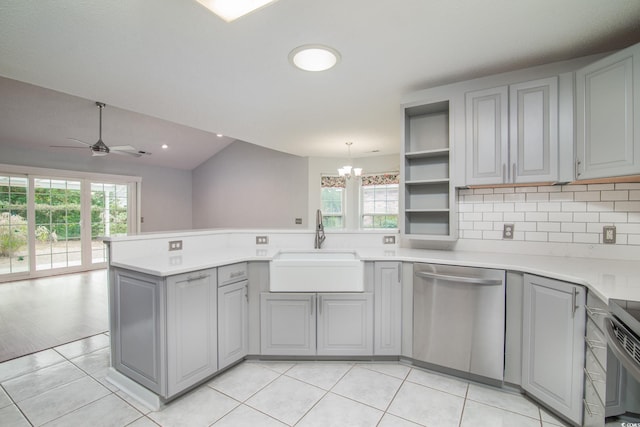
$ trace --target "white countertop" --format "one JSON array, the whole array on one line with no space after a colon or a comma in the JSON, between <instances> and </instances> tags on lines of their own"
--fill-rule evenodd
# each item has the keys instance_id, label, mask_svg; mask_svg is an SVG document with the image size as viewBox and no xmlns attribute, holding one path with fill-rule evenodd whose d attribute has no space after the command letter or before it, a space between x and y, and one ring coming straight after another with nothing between
<instances>
[{"instance_id":1,"label":"white countertop","mask_svg":"<svg viewBox=\"0 0 640 427\"><path fill-rule=\"evenodd\" d=\"M395 261L432 263L503 269L533 274L584 285L606 303L610 298L640 301L640 262L632 261L612 260L500 253L430 250L395 248L391 250L379 248L354 248L363 261ZM157 276L168 276L245 261L270 261L280 249L225 248L205 252L207 253L139 257L111 263L116 267L125 268Z\"/></svg>"}]
</instances>

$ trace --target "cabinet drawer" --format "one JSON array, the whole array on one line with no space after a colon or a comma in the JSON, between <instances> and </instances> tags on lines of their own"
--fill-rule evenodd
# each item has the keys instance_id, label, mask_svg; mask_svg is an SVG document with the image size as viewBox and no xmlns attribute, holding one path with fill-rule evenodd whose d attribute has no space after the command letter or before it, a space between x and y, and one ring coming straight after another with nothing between
<instances>
[{"instance_id":1,"label":"cabinet drawer","mask_svg":"<svg viewBox=\"0 0 640 427\"><path fill-rule=\"evenodd\" d=\"M586 332L585 341L587 346L593 353L598 362L603 368L607 366L606 364L607 348L606 340L603 334L600 329L598 329L594 322L590 319L588 319L586 327Z\"/></svg>"},{"instance_id":2,"label":"cabinet drawer","mask_svg":"<svg viewBox=\"0 0 640 427\"><path fill-rule=\"evenodd\" d=\"M589 292L587 296L587 302L586 307L587 314L590 319L594 321L597 326L601 331L605 331L605 326L604 322L606 317L609 314L607 305L597 297L590 292Z\"/></svg>"},{"instance_id":3,"label":"cabinet drawer","mask_svg":"<svg viewBox=\"0 0 640 427\"><path fill-rule=\"evenodd\" d=\"M229 284L238 282L247 279L247 263L243 262L229 265L218 268L218 286L224 286Z\"/></svg>"},{"instance_id":4,"label":"cabinet drawer","mask_svg":"<svg viewBox=\"0 0 640 427\"><path fill-rule=\"evenodd\" d=\"M605 402L606 390L606 375L605 371L596 358L593 352L587 348L585 355L585 372L586 382L590 382L595 390L601 402Z\"/></svg>"},{"instance_id":5,"label":"cabinet drawer","mask_svg":"<svg viewBox=\"0 0 640 427\"><path fill-rule=\"evenodd\" d=\"M603 404L600 401L591 382L587 379L585 383L584 412L583 426L588 427L604 427L605 413Z\"/></svg>"}]
</instances>

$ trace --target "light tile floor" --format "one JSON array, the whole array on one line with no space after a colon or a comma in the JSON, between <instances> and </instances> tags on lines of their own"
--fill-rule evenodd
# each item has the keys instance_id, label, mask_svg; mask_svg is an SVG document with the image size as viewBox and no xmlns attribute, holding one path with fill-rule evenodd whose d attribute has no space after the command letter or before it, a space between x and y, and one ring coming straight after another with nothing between
<instances>
[{"instance_id":1,"label":"light tile floor","mask_svg":"<svg viewBox=\"0 0 640 427\"><path fill-rule=\"evenodd\" d=\"M135 427L160 426L247 426L252 427L287 426L380 426L479 427L513 426L552 427L564 424L521 395L468 382L396 363L247 361L242 363L166 406L162 411L152 412L130 398L104 379L109 362L108 335L102 334L0 364L0 426L130 426Z\"/></svg>"}]
</instances>

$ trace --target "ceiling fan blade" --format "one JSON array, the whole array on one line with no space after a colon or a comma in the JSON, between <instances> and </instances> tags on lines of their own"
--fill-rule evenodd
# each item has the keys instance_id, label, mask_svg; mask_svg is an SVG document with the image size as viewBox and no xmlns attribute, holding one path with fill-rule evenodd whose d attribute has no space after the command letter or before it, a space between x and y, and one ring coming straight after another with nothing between
<instances>
[{"instance_id":1,"label":"ceiling fan blade","mask_svg":"<svg viewBox=\"0 0 640 427\"><path fill-rule=\"evenodd\" d=\"M81 149L86 150L86 148L85 147L71 146L65 146L55 145L51 145L48 147L59 148L64 148Z\"/></svg>"},{"instance_id":2,"label":"ceiling fan blade","mask_svg":"<svg viewBox=\"0 0 640 427\"><path fill-rule=\"evenodd\" d=\"M123 155L127 155L135 157L141 157L142 155L136 152L114 150L110 149L110 153L115 154Z\"/></svg>"},{"instance_id":3,"label":"ceiling fan blade","mask_svg":"<svg viewBox=\"0 0 640 427\"><path fill-rule=\"evenodd\" d=\"M151 155L151 153L145 151L139 150L132 146L128 145L124 146L117 146L109 147L110 151L110 152L119 153L131 154L134 153L140 155Z\"/></svg>"},{"instance_id":4,"label":"ceiling fan blade","mask_svg":"<svg viewBox=\"0 0 640 427\"><path fill-rule=\"evenodd\" d=\"M87 146L91 147L93 144L88 143L84 141L74 138L67 138L67 139L78 142Z\"/></svg>"}]
</instances>

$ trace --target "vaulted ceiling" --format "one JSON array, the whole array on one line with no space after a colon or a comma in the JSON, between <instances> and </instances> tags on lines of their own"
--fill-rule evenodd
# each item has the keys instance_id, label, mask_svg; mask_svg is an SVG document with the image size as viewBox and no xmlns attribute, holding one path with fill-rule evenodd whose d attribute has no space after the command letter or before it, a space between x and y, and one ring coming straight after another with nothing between
<instances>
[{"instance_id":1,"label":"vaulted ceiling","mask_svg":"<svg viewBox=\"0 0 640 427\"><path fill-rule=\"evenodd\" d=\"M322 0L281 0L233 22L226 23L193 0L0 0L0 76L7 78L0 81L0 144L15 144L47 150L49 145L66 145L69 137L94 142L97 138L97 111L93 101L106 102L103 139L114 145L130 144L155 154L147 161L190 170L235 139L302 156L344 156L346 141L353 141L353 157L398 153L401 118L399 106L402 96L416 90L469 78L621 48L640 41L640 1L636 0ZM327 44L340 52L343 60L333 69L320 73L303 72L288 63L288 53L297 46L311 43ZM171 146L171 156L156 156L163 141Z\"/></svg>"}]
</instances>

